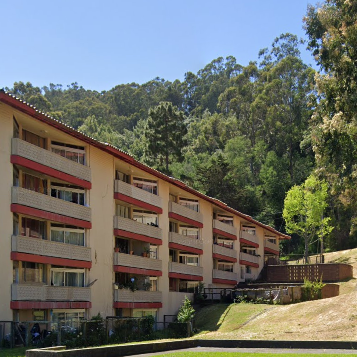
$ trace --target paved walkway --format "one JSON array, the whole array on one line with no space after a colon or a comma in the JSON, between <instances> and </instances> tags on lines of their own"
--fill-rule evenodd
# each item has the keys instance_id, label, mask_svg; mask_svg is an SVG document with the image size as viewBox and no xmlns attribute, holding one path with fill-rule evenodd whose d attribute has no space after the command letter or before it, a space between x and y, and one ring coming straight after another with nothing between
<instances>
[{"instance_id":1,"label":"paved walkway","mask_svg":"<svg viewBox=\"0 0 357 357\"><path fill-rule=\"evenodd\" d=\"M230 352L232 353L236 352L263 353L275 353L279 354L296 353L322 354L353 354L357 355L357 350L327 349L278 349L256 348L216 348L196 347L196 348L176 350L155 353L141 354L133 356L131 357L145 357L161 355L170 354L175 357L175 353L192 351L193 352Z\"/></svg>"}]
</instances>

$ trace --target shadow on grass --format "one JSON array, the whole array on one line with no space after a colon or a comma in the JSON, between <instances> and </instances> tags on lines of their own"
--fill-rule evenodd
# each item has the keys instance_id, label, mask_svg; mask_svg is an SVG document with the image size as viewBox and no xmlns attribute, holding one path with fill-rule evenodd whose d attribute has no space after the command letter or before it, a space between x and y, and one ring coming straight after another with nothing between
<instances>
[{"instance_id":1,"label":"shadow on grass","mask_svg":"<svg viewBox=\"0 0 357 357\"><path fill-rule=\"evenodd\" d=\"M217 331L223 322L225 317L229 312L232 306L228 304L213 304L215 305L210 305L202 308L199 313L195 320L195 327L200 331Z\"/></svg>"},{"instance_id":2,"label":"shadow on grass","mask_svg":"<svg viewBox=\"0 0 357 357\"><path fill-rule=\"evenodd\" d=\"M23 347L17 347L15 348L0 348L0 357L25 357L26 351L29 348Z\"/></svg>"}]
</instances>

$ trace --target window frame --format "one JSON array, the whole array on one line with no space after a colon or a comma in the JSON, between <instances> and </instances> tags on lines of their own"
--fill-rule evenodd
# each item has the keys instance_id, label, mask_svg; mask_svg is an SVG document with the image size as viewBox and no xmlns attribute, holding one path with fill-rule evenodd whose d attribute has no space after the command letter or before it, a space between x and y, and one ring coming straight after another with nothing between
<instances>
[{"instance_id":1,"label":"window frame","mask_svg":"<svg viewBox=\"0 0 357 357\"><path fill-rule=\"evenodd\" d=\"M51 152L52 152L56 154L69 160L85 166L86 164L86 156L85 147L54 141L51 141L51 146L50 144ZM77 161L72 160L68 158L67 158L66 154L67 152L79 154L83 154L83 162L84 163L80 162L80 157L78 154ZM61 154L54 151L54 150L58 150L65 151L65 156L61 155ZM70 147L73 146L77 146L77 148ZM70 145L72 145L71 146L67 146Z\"/></svg>"},{"instance_id":2,"label":"window frame","mask_svg":"<svg viewBox=\"0 0 357 357\"><path fill-rule=\"evenodd\" d=\"M51 284L52 286L69 287L85 287L86 283L86 273L85 269L81 269L77 268L78 269L64 268L51 268L50 272L51 276ZM72 273L83 274L83 286L70 285L66 285L66 283L68 278L69 277L65 275L69 273ZM63 273L64 275L63 281L63 285L54 285L54 273Z\"/></svg>"},{"instance_id":3,"label":"window frame","mask_svg":"<svg viewBox=\"0 0 357 357\"><path fill-rule=\"evenodd\" d=\"M83 206L86 206L86 193L85 189L76 188L61 186L56 185L56 183L52 183L52 181L50 186L51 192L51 197L52 197L63 200L67 202L68 202L76 204ZM58 197L58 191L63 191L72 193L77 193L78 195L78 199L80 197L79 195L82 194L83 194L83 204L76 202L66 200L62 198ZM52 194L52 190L56 190L56 196L53 196Z\"/></svg>"},{"instance_id":4,"label":"window frame","mask_svg":"<svg viewBox=\"0 0 357 357\"><path fill-rule=\"evenodd\" d=\"M200 212L199 201L194 199L183 198L179 197L178 202L178 204L192 210L196 212Z\"/></svg>"},{"instance_id":5,"label":"window frame","mask_svg":"<svg viewBox=\"0 0 357 357\"><path fill-rule=\"evenodd\" d=\"M133 177L133 181L132 184L133 186L143 190L150 193L154 195L158 195L158 182L154 180L145 179L137 177ZM138 185L142 185L143 187L139 187ZM144 188L145 185L146 188ZM148 188L152 187L151 188L151 189Z\"/></svg>"},{"instance_id":6,"label":"window frame","mask_svg":"<svg viewBox=\"0 0 357 357\"><path fill-rule=\"evenodd\" d=\"M81 246L86 247L86 234L85 229L79 227L77 228L70 228L65 226L63 227L59 227L53 226L51 223L50 230L50 241L58 243L69 244L77 246ZM64 237L63 235L64 240L63 242L59 242L54 240L52 240L52 231L69 232L78 233L82 233L83 235L83 245L79 245L68 242L65 241L66 237L64 233Z\"/></svg>"}]
</instances>

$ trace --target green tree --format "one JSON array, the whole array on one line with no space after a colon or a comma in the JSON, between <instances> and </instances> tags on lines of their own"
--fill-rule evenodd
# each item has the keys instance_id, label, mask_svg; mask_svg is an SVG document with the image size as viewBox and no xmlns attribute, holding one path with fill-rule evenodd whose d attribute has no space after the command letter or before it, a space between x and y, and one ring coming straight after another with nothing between
<instances>
[{"instance_id":1,"label":"green tree","mask_svg":"<svg viewBox=\"0 0 357 357\"><path fill-rule=\"evenodd\" d=\"M171 102L160 102L160 104L149 110L149 115L145 132L145 136L148 142L147 149L149 157L155 161L157 168L168 174L170 173L169 166L170 162L175 160L179 161L183 159L182 148L186 145L186 141L185 137L187 130L185 123L185 117L182 111L179 111L177 107L173 106Z\"/></svg>"},{"instance_id":2,"label":"green tree","mask_svg":"<svg viewBox=\"0 0 357 357\"><path fill-rule=\"evenodd\" d=\"M178 322L182 323L185 322L190 322L193 318L195 314L195 310L192 306L191 301L185 295L185 300L184 298L183 303L179 310L177 317Z\"/></svg>"},{"instance_id":3,"label":"green tree","mask_svg":"<svg viewBox=\"0 0 357 357\"><path fill-rule=\"evenodd\" d=\"M322 71L317 77L317 86L320 96L311 121L311 140L315 153L319 175L327 180L331 187L333 209L338 227L334 233L339 241L340 249L355 246L357 233L356 225L357 221L357 92L357 25L357 1L328 0L319 7L310 6L304 20L306 32L309 37L309 47Z\"/></svg>"},{"instance_id":4,"label":"green tree","mask_svg":"<svg viewBox=\"0 0 357 357\"><path fill-rule=\"evenodd\" d=\"M305 182L299 186L294 186L288 191L284 202L283 217L286 223L286 231L289 233L296 233L304 238L304 251L305 261L309 263L309 245L312 241L314 237L321 240L326 236L329 235L333 228L330 224L331 218L324 216L327 206L328 187L326 182L318 180L315 176L312 175L307 178Z\"/></svg>"}]
</instances>

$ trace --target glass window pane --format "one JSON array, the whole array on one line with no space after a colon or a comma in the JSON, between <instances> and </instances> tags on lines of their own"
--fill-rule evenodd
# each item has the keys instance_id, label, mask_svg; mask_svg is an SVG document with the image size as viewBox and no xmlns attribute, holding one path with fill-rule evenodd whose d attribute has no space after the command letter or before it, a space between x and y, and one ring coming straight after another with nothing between
<instances>
[{"instance_id":1,"label":"glass window pane","mask_svg":"<svg viewBox=\"0 0 357 357\"><path fill-rule=\"evenodd\" d=\"M63 272L59 272L53 271L52 278L52 285L57 286L63 286L64 284L64 274Z\"/></svg>"},{"instance_id":2,"label":"glass window pane","mask_svg":"<svg viewBox=\"0 0 357 357\"><path fill-rule=\"evenodd\" d=\"M63 231L51 230L51 241L59 242L64 243L64 233Z\"/></svg>"},{"instance_id":3,"label":"glass window pane","mask_svg":"<svg viewBox=\"0 0 357 357\"><path fill-rule=\"evenodd\" d=\"M85 155L82 153L78 153L78 162L83 165L85 164Z\"/></svg>"},{"instance_id":4,"label":"glass window pane","mask_svg":"<svg viewBox=\"0 0 357 357\"><path fill-rule=\"evenodd\" d=\"M84 193L79 193L78 196L78 204L83 205L85 204L84 195Z\"/></svg>"}]
</instances>

